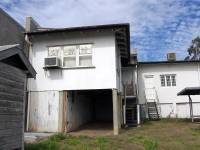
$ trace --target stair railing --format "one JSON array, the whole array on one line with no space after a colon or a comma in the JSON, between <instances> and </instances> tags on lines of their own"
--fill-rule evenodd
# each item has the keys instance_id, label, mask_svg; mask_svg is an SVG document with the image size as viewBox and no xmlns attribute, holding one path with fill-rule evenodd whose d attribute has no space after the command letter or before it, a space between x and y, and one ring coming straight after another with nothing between
<instances>
[{"instance_id":1,"label":"stair railing","mask_svg":"<svg viewBox=\"0 0 200 150\"><path fill-rule=\"evenodd\" d=\"M156 88L154 87L156 97L157 105L158 113L160 116L161 118L161 107L158 95Z\"/></svg>"}]
</instances>

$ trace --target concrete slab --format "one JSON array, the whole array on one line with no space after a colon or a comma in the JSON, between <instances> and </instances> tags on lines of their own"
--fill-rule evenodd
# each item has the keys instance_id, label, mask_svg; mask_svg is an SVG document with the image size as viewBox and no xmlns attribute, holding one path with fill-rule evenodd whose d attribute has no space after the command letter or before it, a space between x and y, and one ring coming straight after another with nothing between
<instances>
[{"instance_id":1,"label":"concrete slab","mask_svg":"<svg viewBox=\"0 0 200 150\"><path fill-rule=\"evenodd\" d=\"M48 138L48 137L53 135L54 134L56 133L43 133L29 132L25 132L24 135L24 139L26 143L31 143L39 140Z\"/></svg>"}]
</instances>

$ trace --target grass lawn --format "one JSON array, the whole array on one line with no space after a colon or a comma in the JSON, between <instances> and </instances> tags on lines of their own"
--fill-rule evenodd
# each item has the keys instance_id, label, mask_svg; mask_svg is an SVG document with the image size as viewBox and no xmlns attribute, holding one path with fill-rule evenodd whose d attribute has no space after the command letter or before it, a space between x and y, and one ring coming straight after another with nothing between
<instances>
[{"instance_id":1,"label":"grass lawn","mask_svg":"<svg viewBox=\"0 0 200 150\"><path fill-rule=\"evenodd\" d=\"M45 140L30 144L25 144L25 150L200 150L200 124L192 123L190 121L173 119L164 119L164 120L148 122L144 123L141 127L130 128L123 130L119 136L90 137L84 136L75 137L67 135L58 134L51 137L47 140Z\"/></svg>"}]
</instances>

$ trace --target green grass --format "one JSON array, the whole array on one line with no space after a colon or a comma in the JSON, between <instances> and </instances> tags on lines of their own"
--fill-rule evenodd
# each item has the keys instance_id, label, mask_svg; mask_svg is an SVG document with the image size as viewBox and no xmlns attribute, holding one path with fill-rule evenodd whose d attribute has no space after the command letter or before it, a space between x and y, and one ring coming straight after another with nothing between
<instances>
[{"instance_id":1,"label":"green grass","mask_svg":"<svg viewBox=\"0 0 200 150\"><path fill-rule=\"evenodd\" d=\"M163 119L163 120L151 122L147 122L140 127L128 128L123 130L119 136L99 136L95 137L81 136L78 137L60 134L55 135L46 140L39 141L34 143L25 144L25 150L128 150L132 149L137 150L180 150L178 149L185 150L200 150L200 125L191 122L187 120L175 119Z\"/></svg>"}]
</instances>

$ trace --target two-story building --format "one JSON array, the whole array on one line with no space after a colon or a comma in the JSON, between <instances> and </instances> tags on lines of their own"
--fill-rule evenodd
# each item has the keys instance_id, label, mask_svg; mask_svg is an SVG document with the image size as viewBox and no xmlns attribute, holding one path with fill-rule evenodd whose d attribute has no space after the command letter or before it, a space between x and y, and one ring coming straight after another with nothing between
<instances>
[{"instance_id":1,"label":"two-story building","mask_svg":"<svg viewBox=\"0 0 200 150\"><path fill-rule=\"evenodd\" d=\"M146 62L137 62L137 54L130 54L130 41L129 24L117 24L64 28L58 29L46 28L42 28L29 16L26 25L26 40L29 45L29 58L37 73L37 80L30 79L28 85L27 130L39 132L70 132L82 128L86 125L97 130L104 129L113 129L114 134L118 134L121 127L131 126L139 124L144 119L157 119L169 117L186 118L190 118L190 109L187 97L179 96L176 94L186 87L200 87L200 74L199 61L177 61L172 52L173 59L168 61ZM200 105L199 96L193 96L194 115L200 115L199 109Z\"/></svg>"},{"instance_id":2,"label":"two-story building","mask_svg":"<svg viewBox=\"0 0 200 150\"><path fill-rule=\"evenodd\" d=\"M37 73L37 80L30 79L28 83L28 91L29 95L28 99L28 118L27 127L28 131L49 132L68 132L73 131L81 127L85 124L89 124L102 128L105 126L113 129L114 134L118 134L119 130L124 122L123 107L122 101L123 97L123 77L129 69L128 65L130 57L130 41L129 24L116 24L91 26L54 29L40 28L30 16L27 20L27 28L29 29L26 34L26 39L29 44L29 58ZM134 85L135 80L131 76L130 80L125 83ZM131 96L135 96L135 93L130 93Z\"/></svg>"}]
</instances>

